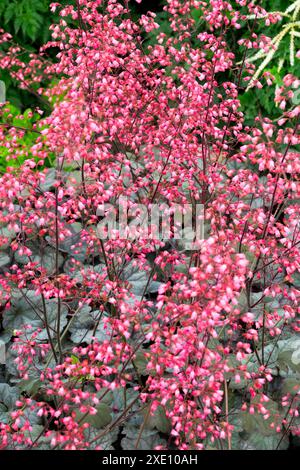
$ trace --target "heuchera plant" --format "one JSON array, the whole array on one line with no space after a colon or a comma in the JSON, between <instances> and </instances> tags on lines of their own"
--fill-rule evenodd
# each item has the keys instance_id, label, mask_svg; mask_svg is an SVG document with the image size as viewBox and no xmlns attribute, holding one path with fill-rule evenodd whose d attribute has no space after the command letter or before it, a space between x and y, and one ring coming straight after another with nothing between
<instances>
[{"instance_id":1,"label":"heuchera plant","mask_svg":"<svg viewBox=\"0 0 300 470\"><path fill-rule=\"evenodd\" d=\"M117 446L126 449L284 449L300 434L298 411L300 390L299 321L300 276L299 229L300 168L298 119L300 108L291 101L299 82L290 74L274 98L283 114L277 122L257 117L252 127L244 125L238 96L240 87L248 84L255 73L255 65L246 62L248 49L269 48L266 40L260 42L252 30L244 45L243 64L238 65L225 35L246 20L246 14L265 17L266 11L246 0L227 1L168 0L166 7L173 35L157 34L156 44L143 48L145 34L159 28L153 13L145 15L133 23L127 1L77 0L75 4L61 8L56 2L51 10L60 9L60 22L52 27L52 40L25 64L14 44L0 60L0 67L8 68L23 88L30 89L53 105L53 111L29 129L37 134L26 160L19 169L8 167L0 182L0 294L2 327L1 340L7 344L6 383L0 385L0 449L112 449ZM126 198L132 219L141 205L149 210L157 203L166 217L173 205L204 206L205 238L195 247L187 249L174 237L167 240L149 238L141 231L137 237L99 237L99 227L105 214L99 210L106 202L116 207L120 198ZM10 159L19 154L17 142L28 130L9 121L0 128ZM195 29L194 8L202 11L203 31ZM252 86L269 86L273 77L252 81ZM46 59L49 48L57 51L55 63ZM44 82L57 77L55 84L45 89ZM45 162L54 160L54 167L45 169ZM11 40L3 33L2 42Z\"/></svg>"}]
</instances>

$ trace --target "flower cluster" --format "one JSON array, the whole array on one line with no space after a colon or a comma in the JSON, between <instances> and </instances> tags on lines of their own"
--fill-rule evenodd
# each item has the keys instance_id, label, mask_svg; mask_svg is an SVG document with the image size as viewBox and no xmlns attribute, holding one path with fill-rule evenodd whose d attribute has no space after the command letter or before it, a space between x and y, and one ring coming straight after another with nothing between
<instances>
[{"instance_id":1,"label":"flower cluster","mask_svg":"<svg viewBox=\"0 0 300 470\"><path fill-rule=\"evenodd\" d=\"M238 68L236 56L226 41L226 33L247 19L246 13L264 15L260 8L241 0L235 10L230 2L168 0L166 8L172 32L169 38L161 32L152 12L133 22L127 2L78 0L76 6L53 4L52 9L60 8L61 21L52 27L52 41L26 64L20 61L18 48L9 45L7 53L0 61L26 89L31 89L52 107L42 120L28 158L19 169L8 168L0 180L0 238L1 244L0 295L3 337L10 357L15 359L9 367L11 383L21 391L15 407L0 425L1 448L111 449L118 440L124 448L138 448L144 432L152 447L187 449L226 448L259 448L265 444L256 441L262 428L272 448L285 448L289 434L299 435L298 415L299 395L299 348L300 251L299 212L300 166L298 118L300 107L293 103L293 91L299 82L289 74L274 98L283 115L276 121L258 117L251 127L245 125L238 92L243 81L248 82L255 71L246 58ZM204 206L204 237L193 250L185 249L175 237L167 239L113 237L104 240L98 236L103 218L98 211L106 202L116 206L121 197L126 197L132 217L143 205L149 212L155 203L165 219L174 205ZM1 133L11 156L19 154L18 136L27 132L10 123ZM201 9L204 28L196 30L192 9ZM157 30L157 41L144 49L144 35ZM245 51L259 46L260 40L240 42ZM55 62L44 60L48 50L57 51ZM53 76L58 78L48 87Z\"/></svg>"}]
</instances>

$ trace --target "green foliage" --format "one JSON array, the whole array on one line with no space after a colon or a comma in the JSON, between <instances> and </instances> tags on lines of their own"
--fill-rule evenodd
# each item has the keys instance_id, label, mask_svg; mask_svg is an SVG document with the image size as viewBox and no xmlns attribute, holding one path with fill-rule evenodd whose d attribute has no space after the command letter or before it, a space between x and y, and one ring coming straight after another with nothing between
<instances>
[{"instance_id":1,"label":"green foliage","mask_svg":"<svg viewBox=\"0 0 300 470\"><path fill-rule=\"evenodd\" d=\"M7 148L4 141L0 141L0 172L4 172L8 166L11 167L19 167L26 159L31 158L37 159L32 154L31 150L37 139L43 127L39 122L41 118L40 114L39 114L28 107L23 113L17 107L12 104L8 103L0 110L0 125L3 131L4 128L6 142L11 142L14 138L11 132L12 128L17 131L17 135L15 147L17 148L18 152L12 153L12 150ZM47 161L46 166L51 165L51 161Z\"/></svg>"},{"instance_id":2,"label":"green foliage","mask_svg":"<svg viewBox=\"0 0 300 470\"><path fill-rule=\"evenodd\" d=\"M275 53L265 54L262 49L247 52L246 60L257 64L258 72L254 77L259 79L264 72L270 72L274 78L274 84L268 87L264 86L263 90L249 87L249 82L241 85L242 89L239 97L242 106L241 110L245 115L245 122L248 126L258 114L263 117L267 116L272 119L278 118L280 113L274 102L275 89L282 85L283 77L289 73L300 77L300 60L296 57L296 53L300 48L300 0L290 3L283 0L264 0L258 4L268 12L282 12L282 18L278 23L268 26L267 32L264 18L256 19L254 30L258 37L266 34L271 37L276 47ZM242 37L249 37L254 18L250 16L241 25L241 29L237 30L230 29L226 34L228 46L242 62L244 47L237 47L238 40ZM146 46L154 44L157 33L164 33L168 37L174 34L167 19L167 13L163 11L158 11L155 21L159 24L159 29L149 33L145 41ZM207 26L202 17L201 9L193 9L192 14L195 21L194 39L192 39L193 45L197 47L196 35L207 30ZM235 8L235 2L231 2Z\"/></svg>"},{"instance_id":3,"label":"green foliage","mask_svg":"<svg viewBox=\"0 0 300 470\"><path fill-rule=\"evenodd\" d=\"M0 17L3 23L4 27L6 27L15 34L21 34L24 39L34 41L40 36L42 40L47 40L49 35L47 28L45 28L46 17L49 7L49 2L46 0L2 0L0 6Z\"/></svg>"},{"instance_id":4,"label":"green foliage","mask_svg":"<svg viewBox=\"0 0 300 470\"><path fill-rule=\"evenodd\" d=\"M149 33L147 34L146 43L147 45L151 45L155 44L155 39L157 35L157 34L162 33L166 34L168 38L172 35L172 31L168 19L168 13L163 11L156 14L155 22L159 24L159 29L155 29Z\"/></svg>"},{"instance_id":5,"label":"green foliage","mask_svg":"<svg viewBox=\"0 0 300 470\"><path fill-rule=\"evenodd\" d=\"M41 313L43 307L41 298L37 297L34 291L28 291L26 295L21 293L15 296L12 300L10 309L6 311L5 317L2 322L2 326L5 331L4 335L1 335L2 340L6 342L13 336L14 330L21 328L25 324L30 324L34 330L41 328L43 329L39 336L42 339L47 337L47 333L45 329L45 324L46 320ZM52 300L47 300L46 303L47 317L47 321L52 331L57 331L57 303ZM62 329L67 324L67 309L63 306L61 322L60 325Z\"/></svg>"},{"instance_id":6,"label":"green foliage","mask_svg":"<svg viewBox=\"0 0 300 470\"><path fill-rule=\"evenodd\" d=\"M103 403L101 403L97 405L97 413L94 415L85 415L85 414L78 411L76 413L77 419L82 421L80 422L89 423L93 428L97 429L100 429L108 425L112 420L111 412L110 408L107 404Z\"/></svg>"},{"instance_id":7,"label":"green foliage","mask_svg":"<svg viewBox=\"0 0 300 470\"><path fill-rule=\"evenodd\" d=\"M18 38L23 42L33 42L39 40L39 42L47 41L50 38L49 27L53 19L51 14L49 14L49 6L50 4L48 0L1 0L0 7L0 20L5 29L15 36L18 35Z\"/></svg>"},{"instance_id":8,"label":"green foliage","mask_svg":"<svg viewBox=\"0 0 300 470\"><path fill-rule=\"evenodd\" d=\"M0 385L0 422L5 423L9 422L10 413L15 407L15 403L16 401L19 397L19 391L17 387L10 387L8 384L2 383Z\"/></svg>"},{"instance_id":9,"label":"green foliage","mask_svg":"<svg viewBox=\"0 0 300 470\"><path fill-rule=\"evenodd\" d=\"M271 42L273 47L266 53L262 48L249 59L250 62L260 61L260 64L248 86L249 87L254 80L260 77L261 74L271 62L277 60L277 69L279 72L288 61L292 68L295 64L295 55L300 44L300 0L296 0L292 4L283 6L280 1L278 4L278 9L274 11L274 3L270 12L269 13L279 14L281 17L281 21L276 26ZM253 21L257 18L253 15L247 17Z\"/></svg>"},{"instance_id":10,"label":"green foliage","mask_svg":"<svg viewBox=\"0 0 300 470\"><path fill-rule=\"evenodd\" d=\"M283 77L288 74L300 77L300 60L295 56L300 47L300 0L290 3L283 0L277 0L273 1L265 0L259 5L267 11L281 14L281 20L275 24L268 26L266 31L265 20L261 18L255 20L253 16L249 16L247 21L243 26L240 33L243 37L247 37L248 22L250 27L254 21L256 21L254 30L258 37L263 34L267 34L271 39L274 47L269 53L265 53L261 48L256 52L247 54L247 61L257 65L257 70L251 81L248 82L246 91L239 96L246 119L246 124L249 124L256 115L267 116L272 119L278 118L280 113L274 104L274 100L275 89L281 86L283 82ZM261 79L264 72L269 72L274 78L274 84L268 87L264 86L262 90L250 87L254 79Z\"/></svg>"},{"instance_id":11,"label":"green foliage","mask_svg":"<svg viewBox=\"0 0 300 470\"><path fill-rule=\"evenodd\" d=\"M50 11L50 0L0 0L0 25L4 30L12 35L14 42L22 48L22 61L29 62L29 53L38 53L40 47L51 39L50 25L59 21L58 13L54 13ZM42 107L45 111L49 111L48 107L44 108L43 103L35 96L27 90L20 89L16 80L11 77L9 71L0 69L0 80L4 81L6 86L6 97L9 102L18 108L22 110L38 105ZM0 43L0 55L7 50L7 45ZM72 0L63 0L59 3L63 4L72 3ZM51 51L49 51L47 56L51 57ZM55 58L55 51L52 57Z\"/></svg>"},{"instance_id":12,"label":"green foliage","mask_svg":"<svg viewBox=\"0 0 300 470\"><path fill-rule=\"evenodd\" d=\"M266 419L260 414L252 414L238 411L238 405L229 420L236 427L232 437L232 449L285 449L289 446L288 438L282 429L279 433L269 425L276 415L279 424L284 416L276 400L280 394L290 393L294 395L299 392L300 382L300 340L294 337L277 341L267 335L258 342L264 348L249 354L244 363L252 373L257 373L262 362L271 368L275 384L266 385L265 393L271 398L266 405L271 417ZM163 407L159 407L153 415L144 409L133 408L132 416L125 425L108 434L101 446L110 450L119 435L123 449L150 449L167 443L162 436L170 433L170 423ZM93 336L102 341L110 338L111 332L105 328L103 318L107 314L89 306L79 307L74 302L69 305L69 311L64 307L59 327L66 351L83 343L91 343ZM0 7L0 16L8 28L27 41L47 37L47 25L50 18L46 20L47 0L2 0ZM89 254L86 243L82 240L83 224L75 223L69 226L71 235L58 242L58 264L61 274L70 274L79 284L90 269L95 273L105 273L105 265L100 256L96 261ZM6 140L10 139L9 128L24 128L17 138L17 148L22 150L17 159L12 159L5 145L0 145L0 170L4 171L9 166L18 166L27 158L32 158L31 149L39 135L34 127L40 120L40 115L28 107L22 114L17 106L8 103L0 117L0 125L4 124L7 129ZM12 299L11 307L3 313L1 321L1 339L9 343L15 329L24 324L31 324L34 330L46 327L41 301L30 289L25 296L19 294ZM88 422L92 427L87 431L90 438L120 416L120 410L133 399L134 390L129 389L115 390L106 402L99 403L95 416L77 412L78 421ZM8 418L8 412L13 409L12 397L16 400L20 391L32 394L41 388L40 377L30 377L28 381L19 383L13 368L13 354L8 352L7 370L13 382L18 383L19 388L6 385L0 385L0 415L3 422ZM274 86L262 90L252 89L239 96L248 124L258 113L276 118L278 111L273 105ZM145 262L146 271L130 263L124 266L120 279L129 285L132 296L137 299L146 294L156 294L160 285L158 281L147 282L152 265ZM264 67L275 77L275 86L280 86L291 60L287 39L283 37L276 53ZM37 236L30 246L32 259L51 274L55 267L56 241L48 236L43 241L43 256L40 256L40 241ZM148 374L146 351L140 349L125 371L142 377ZM234 375L228 372L230 402L236 403L246 391L247 382L242 377L240 383L235 383ZM270 307L279 311L283 299L266 299L251 310L258 321ZM57 302L49 299L45 304L48 315L47 319L54 341L57 334ZM0 270L4 269L14 261L18 265L24 266L29 260L26 256L8 254L0 252ZM46 181L40 184L40 191L52 191L55 180L55 171L52 167L47 173ZM160 31L168 35L172 34L164 11L157 15L156 21L160 24ZM63 178L81 179L80 171L64 168ZM238 306L241 312L247 311L246 294L242 293ZM203 28L201 15L194 9L193 16L197 23L197 28ZM0 234L13 239L15 235L10 233L8 227L0 227ZM279 0L272 3L272 9L282 9L285 2ZM146 44L151 45L158 30L148 34ZM262 291L254 294L258 298L251 298L253 306L264 295ZM292 72L296 75L299 71L300 65L295 61ZM90 378L87 374L79 380L89 385ZM80 364L80 359L73 355L71 364ZM38 435L42 428L36 423L33 430ZM274 25L275 38L281 25ZM45 329L39 338L46 339ZM295 285L300 286L300 279L295 279ZM247 257L251 261L251 253L247 253ZM266 1L265 9L271 5ZM21 103L20 95L15 98ZM141 325L142 330L148 325Z\"/></svg>"}]
</instances>

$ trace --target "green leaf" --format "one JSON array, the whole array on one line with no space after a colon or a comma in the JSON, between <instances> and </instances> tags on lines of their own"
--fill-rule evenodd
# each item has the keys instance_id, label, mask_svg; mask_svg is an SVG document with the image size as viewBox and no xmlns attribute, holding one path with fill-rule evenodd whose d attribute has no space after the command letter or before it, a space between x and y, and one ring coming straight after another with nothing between
<instances>
[{"instance_id":1,"label":"green leaf","mask_svg":"<svg viewBox=\"0 0 300 470\"><path fill-rule=\"evenodd\" d=\"M28 438L33 442L37 439L38 439L38 450L51 450L51 436L47 437L46 438L44 434L45 428L46 427L40 424L34 424L33 423L31 431L28 430L24 431L24 435ZM25 449L29 448L26 446L24 446L24 450Z\"/></svg>"},{"instance_id":2,"label":"green leaf","mask_svg":"<svg viewBox=\"0 0 300 470\"><path fill-rule=\"evenodd\" d=\"M145 420L147 416L146 428L153 429L155 428L159 431L165 434L169 434L172 428L170 420L168 419L166 415L165 408L161 405L156 408L156 409L153 414L149 414L149 410L147 407L143 412L143 414L145 418Z\"/></svg>"},{"instance_id":3,"label":"green leaf","mask_svg":"<svg viewBox=\"0 0 300 470\"><path fill-rule=\"evenodd\" d=\"M5 383L0 383L0 402L6 406L7 408L11 410L15 408L15 404L19 397L20 393L19 394L19 389L16 387L12 387Z\"/></svg>"},{"instance_id":4,"label":"green leaf","mask_svg":"<svg viewBox=\"0 0 300 470\"><path fill-rule=\"evenodd\" d=\"M150 279L149 285L147 285L151 272L150 265L148 265L149 269L148 271L141 269L141 267L136 265L131 261L124 269L121 275L121 279L126 280L131 286L131 290L133 294L138 295L142 295L146 288L146 293L150 292L153 293L158 292L159 286L160 288L161 283L154 281Z\"/></svg>"},{"instance_id":5,"label":"green leaf","mask_svg":"<svg viewBox=\"0 0 300 470\"><path fill-rule=\"evenodd\" d=\"M51 247L47 246L41 246L39 241L33 244L29 243L28 242L27 246L32 252L32 256L19 255L17 251L15 254L15 261L21 265L25 265L31 261L32 262L38 263L38 265L46 269L48 274L52 274L56 268L56 254L55 250ZM59 268L63 265L64 260L63 256L59 252L58 259L58 266Z\"/></svg>"},{"instance_id":6,"label":"green leaf","mask_svg":"<svg viewBox=\"0 0 300 470\"><path fill-rule=\"evenodd\" d=\"M254 432L250 437L247 442L248 442L248 450L277 450L277 446L279 450L286 450L289 446L289 441L288 436L283 436L282 432L266 436L258 432Z\"/></svg>"},{"instance_id":7,"label":"green leaf","mask_svg":"<svg viewBox=\"0 0 300 470\"><path fill-rule=\"evenodd\" d=\"M0 269L8 265L9 265L10 261L10 257L7 254L3 253L0 252Z\"/></svg>"},{"instance_id":8,"label":"green leaf","mask_svg":"<svg viewBox=\"0 0 300 470\"><path fill-rule=\"evenodd\" d=\"M71 224L66 224L66 228L72 234L65 237L64 240L60 240L58 248L61 252L69 254L73 258L82 262L86 260L87 256L88 247L86 242L82 238L82 227L80 223L75 223ZM52 247L56 248L56 241L49 236L45 236L46 240Z\"/></svg>"},{"instance_id":9,"label":"green leaf","mask_svg":"<svg viewBox=\"0 0 300 470\"><path fill-rule=\"evenodd\" d=\"M110 408L107 404L103 403L101 403L96 407L98 412L94 415L88 415L84 418L84 414L77 411L76 414L78 421L89 423L92 426L97 429L100 429L108 425L112 420L111 412Z\"/></svg>"},{"instance_id":10,"label":"green leaf","mask_svg":"<svg viewBox=\"0 0 300 470\"><path fill-rule=\"evenodd\" d=\"M270 425L275 422L275 429L277 425L281 425L282 418L277 403L270 399L269 401L264 403L264 407L269 411L269 418L265 419L263 415L257 412L255 406L255 413L251 414L247 412L242 412L241 414L243 425L243 429L249 434L255 433L257 432L265 436L270 436L274 434L274 428ZM254 405L259 404L259 398L255 398L250 402Z\"/></svg>"},{"instance_id":11,"label":"green leaf","mask_svg":"<svg viewBox=\"0 0 300 470\"><path fill-rule=\"evenodd\" d=\"M291 363L292 361L293 365L298 366L300 363L300 349L296 349L298 350L293 351L291 358ZM300 346L300 340L299 342L299 348Z\"/></svg>"},{"instance_id":12,"label":"green leaf","mask_svg":"<svg viewBox=\"0 0 300 470\"><path fill-rule=\"evenodd\" d=\"M94 442L91 442L99 435L99 431L95 428L90 428L92 427L85 429L84 433L86 437L87 442L91 443L89 449L95 449L95 447L100 446L102 451L103 450L115 450L115 449L112 444L118 440L119 428L115 427L112 431L108 432L102 437Z\"/></svg>"},{"instance_id":13,"label":"green leaf","mask_svg":"<svg viewBox=\"0 0 300 470\"><path fill-rule=\"evenodd\" d=\"M300 272L295 272L292 276L292 282L295 287L300 288ZM299 203L300 205L300 201L299 199Z\"/></svg>"},{"instance_id":14,"label":"green leaf","mask_svg":"<svg viewBox=\"0 0 300 470\"><path fill-rule=\"evenodd\" d=\"M47 332L45 328L45 324L46 319L44 315L43 304L41 297L36 295L34 291L27 291L25 297L20 293L16 294L11 300L11 305L10 309L5 311L3 315L3 327L5 330L10 331L12 336L14 330L22 328L25 325L32 325L33 331L41 327L43 330L39 335L40 339L47 339ZM47 319L52 334L55 335L57 327L57 316L58 306L56 300L46 300L45 303L46 307ZM67 309L63 304L61 307L61 317L60 326L62 331L67 322L66 316L67 314Z\"/></svg>"},{"instance_id":15,"label":"green leaf","mask_svg":"<svg viewBox=\"0 0 300 470\"><path fill-rule=\"evenodd\" d=\"M145 375L149 374L149 371L147 369L148 360L146 359L145 352L142 350L138 350L135 355L135 357L132 361L137 370L141 375Z\"/></svg>"},{"instance_id":16,"label":"green leaf","mask_svg":"<svg viewBox=\"0 0 300 470\"><path fill-rule=\"evenodd\" d=\"M72 364L76 364L80 363L80 361L78 357L74 355L71 355L71 362Z\"/></svg>"},{"instance_id":17,"label":"green leaf","mask_svg":"<svg viewBox=\"0 0 300 470\"><path fill-rule=\"evenodd\" d=\"M56 171L54 168L50 168L45 171L45 175L46 175L44 182L41 182L39 186L42 191L49 191L54 188L54 184L56 180Z\"/></svg>"},{"instance_id":18,"label":"green leaf","mask_svg":"<svg viewBox=\"0 0 300 470\"><path fill-rule=\"evenodd\" d=\"M291 393L289 394L296 395L300 390L300 377L288 377L283 380L282 391L282 393L286 394L287 393Z\"/></svg>"},{"instance_id":19,"label":"green leaf","mask_svg":"<svg viewBox=\"0 0 300 470\"><path fill-rule=\"evenodd\" d=\"M93 337L97 338L99 342L111 339L112 332L108 325L105 325L103 321L99 320L106 314L97 310L93 311L90 306L83 306L81 310L75 314L75 316L69 329L71 333L71 341L77 344L79 344L83 342L87 343L91 343ZM95 327L97 327L96 331L94 332Z\"/></svg>"},{"instance_id":20,"label":"green leaf","mask_svg":"<svg viewBox=\"0 0 300 470\"><path fill-rule=\"evenodd\" d=\"M287 367L297 372L300 372L300 363L299 356L300 340L299 336L294 335L286 340L280 340L277 344L279 352L278 355L278 366L281 368L286 369Z\"/></svg>"},{"instance_id":21,"label":"green leaf","mask_svg":"<svg viewBox=\"0 0 300 470\"><path fill-rule=\"evenodd\" d=\"M36 394L39 389L41 385L41 381L40 378L31 378L28 380L23 380L18 384L22 392L26 392L28 394L32 396Z\"/></svg>"},{"instance_id":22,"label":"green leaf","mask_svg":"<svg viewBox=\"0 0 300 470\"><path fill-rule=\"evenodd\" d=\"M154 430L150 430L146 428L142 430L141 435L140 434L140 428L127 423L124 427L122 432L126 436L122 439L122 443L121 443L123 450L153 450L156 446L161 445L165 446L167 442L159 436L158 432Z\"/></svg>"}]
</instances>

